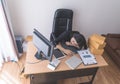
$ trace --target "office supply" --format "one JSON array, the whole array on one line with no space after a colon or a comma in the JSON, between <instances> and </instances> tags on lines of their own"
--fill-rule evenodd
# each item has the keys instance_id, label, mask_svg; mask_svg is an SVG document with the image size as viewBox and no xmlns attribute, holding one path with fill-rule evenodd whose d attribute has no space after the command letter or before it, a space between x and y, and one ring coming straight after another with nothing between
<instances>
[{"instance_id":1,"label":"office supply","mask_svg":"<svg viewBox=\"0 0 120 84\"><path fill-rule=\"evenodd\" d=\"M64 62L72 69L74 69L79 66L82 62L83 61L79 58L75 56L73 56L71 57Z\"/></svg>"},{"instance_id":2,"label":"office supply","mask_svg":"<svg viewBox=\"0 0 120 84\"><path fill-rule=\"evenodd\" d=\"M53 59L52 62L49 63L47 67L52 70L55 70L60 63L60 60L57 59Z\"/></svg>"},{"instance_id":3,"label":"office supply","mask_svg":"<svg viewBox=\"0 0 120 84\"><path fill-rule=\"evenodd\" d=\"M35 58L34 54L35 54L37 50L35 46L34 46L32 42L28 42L28 45L26 55L24 75L27 76L29 75L30 77L30 83L33 84L56 84L58 80L63 79L76 77L80 77L89 76L91 75L90 81L87 81L87 84L92 84L92 82L93 82L98 69L101 67L103 67L108 66L108 65L102 56L96 56L95 54L95 58L96 58L98 63L94 65L84 66L86 65L82 64L75 69L73 70L68 67L65 63L66 60L70 58L70 56L66 56L65 58L60 60L61 61L58 67L53 71L51 70L47 67L50 62L47 60L45 60L35 64L28 64L27 61L31 61L34 62L39 60ZM75 56L79 57L78 53L77 55L76 53Z\"/></svg>"},{"instance_id":4,"label":"office supply","mask_svg":"<svg viewBox=\"0 0 120 84\"><path fill-rule=\"evenodd\" d=\"M78 51L79 54L84 64L84 65L97 64L97 62L93 54L91 54L89 50L82 50Z\"/></svg>"},{"instance_id":5,"label":"office supply","mask_svg":"<svg viewBox=\"0 0 120 84\"><path fill-rule=\"evenodd\" d=\"M64 53L62 52L58 49L54 49L53 54L54 55L56 59L60 59L65 57Z\"/></svg>"},{"instance_id":6,"label":"office supply","mask_svg":"<svg viewBox=\"0 0 120 84\"><path fill-rule=\"evenodd\" d=\"M50 62L52 60L53 52L54 47L52 43L39 32L38 30L34 29L33 34L33 42L37 49L37 51L35 55L36 58L38 59L42 59L43 60L44 59L48 59Z\"/></svg>"}]
</instances>

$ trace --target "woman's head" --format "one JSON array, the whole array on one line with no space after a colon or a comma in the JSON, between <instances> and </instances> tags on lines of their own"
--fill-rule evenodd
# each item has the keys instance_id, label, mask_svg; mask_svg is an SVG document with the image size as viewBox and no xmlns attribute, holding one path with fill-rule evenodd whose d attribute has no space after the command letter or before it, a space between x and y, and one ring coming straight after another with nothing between
<instances>
[{"instance_id":1,"label":"woman's head","mask_svg":"<svg viewBox=\"0 0 120 84\"><path fill-rule=\"evenodd\" d=\"M75 38L73 36L70 40L70 42L72 45L73 46L80 48L79 47L79 46Z\"/></svg>"},{"instance_id":2,"label":"woman's head","mask_svg":"<svg viewBox=\"0 0 120 84\"><path fill-rule=\"evenodd\" d=\"M71 44L76 47L80 49L82 49L83 46L86 50L87 48L86 41L83 35L78 32L77 32L75 33L74 33L70 40Z\"/></svg>"}]
</instances>

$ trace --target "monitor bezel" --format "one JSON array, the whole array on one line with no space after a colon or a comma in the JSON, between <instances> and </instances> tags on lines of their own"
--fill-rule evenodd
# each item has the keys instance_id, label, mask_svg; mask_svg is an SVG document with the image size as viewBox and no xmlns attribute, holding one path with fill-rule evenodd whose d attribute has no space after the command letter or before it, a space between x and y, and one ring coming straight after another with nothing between
<instances>
[{"instance_id":1,"label":"monitor bezel","mask_svg":"<svg viewBox=\"0 0 120 84\"><path fill-rule=\"evenodd\" d=\"M47 45L48 45L49 49L48 50L48 52L46 56L43 52L44 56L43 57L50 61L52 61L53 52L54 48L54 45L45 37L36 29L34 29L33 33L39 38ZM37 49L39 46L36 46ZM34 39L34 38L33 37L33 39Z\"/></svg>"}]
</instances>

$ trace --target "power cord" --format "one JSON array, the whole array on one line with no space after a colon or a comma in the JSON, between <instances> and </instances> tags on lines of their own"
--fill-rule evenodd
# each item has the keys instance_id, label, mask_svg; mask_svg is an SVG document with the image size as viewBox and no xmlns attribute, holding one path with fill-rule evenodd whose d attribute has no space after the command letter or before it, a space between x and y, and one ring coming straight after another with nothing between
<instances>
[{"instance_id":1,"label":"power cord","mask_svg":"<svg viewBox=\"0 0 120 84\"><path fill-rule=\"evenodd\" d=\"M24 77L25 79L24 70L24 66L22 67L20 67L20 65L17 61L13 61L11 62L16 63L19 69L19 79L21 82Z\"/></svg>"},{"instance_id":2,"label":"power cord","mask_svg":"<svg viewBox=\"0 0 120 84\"><path fill-rule=\"evenodd\" d=\"M41 62L43 60L38 60L40 61L32 62L27 61L29 62L27 62L25 63L31 64L35 64Z\"/></svg>"},{"instance_id":3,"label":"power cord","mask_svg":"<svg viewBox=\"0 0 120 84\"><path fill-rule=\"evenodd\" d=\"M24 72L24 68L23 66L21 70L19 63L16 61L12 61L17 64L19 68L19 72L20 74Z\"/></svg>"}]
</instances>

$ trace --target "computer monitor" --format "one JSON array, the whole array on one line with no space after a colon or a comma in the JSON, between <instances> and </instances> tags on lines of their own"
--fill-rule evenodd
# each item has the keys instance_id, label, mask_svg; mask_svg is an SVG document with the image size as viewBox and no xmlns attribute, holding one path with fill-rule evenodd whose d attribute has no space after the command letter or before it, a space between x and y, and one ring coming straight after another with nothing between
<instances>
[{"instance_id":1,"label":"computer monitor","mask_svg":"<svg viewBox=\"0 0 120 84\"><path fill-rule=\"evenodd\" d=\"M52 43L39 32L38 30L34 29L33 34L33 43L36 47L37 49L37 53L36 51L35 57L38 59L42 59L40 60L46 59L50 61L52 60L53 52L54 47Z\"/></svg>"}]
</instances>

